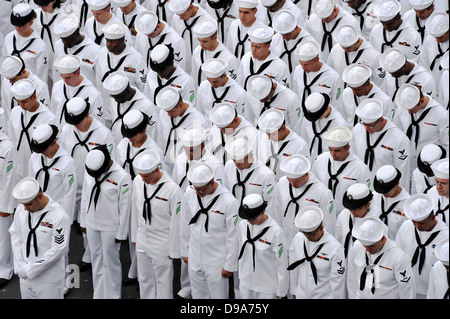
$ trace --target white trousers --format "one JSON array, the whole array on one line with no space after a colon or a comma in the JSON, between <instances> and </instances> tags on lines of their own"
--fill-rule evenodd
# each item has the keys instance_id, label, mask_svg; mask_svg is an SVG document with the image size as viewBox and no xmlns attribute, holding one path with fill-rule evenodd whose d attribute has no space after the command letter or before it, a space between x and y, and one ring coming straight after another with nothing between
<instances>
[{"instance_id":1,"label":"white trousers","mask_svg":"<svg viewBox=\"0 0 450 319\"><path fill-rule=\"evenodd\" d=\"M159 256L144 250L137 244L136 250L137 272L141 299L173 299L173 261L166 256Z\"/></svg>"},{"instance_id":2,"label":"white trousers","mask_svg":"<svg viewBox=\"0 0 450 319\"><path fill-rule=\"evenodd\" d=\"M64 299L64 282L63 280L56 283L43 283L42 281L26 279L20 279L20 283L21 299Z\"/></svg>"},{"instance_id":3,"label":"white trousers","mask_svg":"<svg viewBox=\"0 0 450 319\"><path fill-rule=\"evenodd\" d=\"M255 291L242 286L242 284L239 289L240 289L240 298L243 299L274 299L276 298L276 294L274 293L264 293Z\"/></svg>"},{"instance_id":4,"label":"white trousers","mask_svg":"<svg viewBox=\"0 0 450 319\"><path fill-rule=\"evenodd\" d=\"M12 214L7 217L0 217L0 278L7 279L11 279L13 274L13 258L11 244L10 235L8 231L12 223Z\"/></svg>"},{"instance_id":5,"label":"white trousers","mask_svg":"<svg viewBox=\"0 0 450 319\"><path fill-rule=\"evenodd\" d=\"M115 243L115 236L116 232L111 232L97 231L87 226L87 236L91 253L94 299L121 299L122 273L122 269L120 259L120 243Z\"/></svg>"},{"instance_id":6,"label":"white trousers","mask_svg":"<svg viewBox=\"0 0 450 319\"><path fill-rule=\"evenodd\" d=\"M193 265L190 261L188 264L189 276L191 285L192 299L228 299L229 295L229 289L228 278L222 277L222 271L223 267L216 266L202 265Z\"/></svg>"}]
</instances>

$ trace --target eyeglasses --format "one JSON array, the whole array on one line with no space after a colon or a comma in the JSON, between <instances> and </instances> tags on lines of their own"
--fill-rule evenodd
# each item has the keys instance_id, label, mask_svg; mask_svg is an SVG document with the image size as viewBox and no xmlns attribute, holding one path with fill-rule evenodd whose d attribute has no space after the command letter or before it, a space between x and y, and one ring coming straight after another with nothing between
<instances>
[{"instance_id":1,"label":"eyeglasses","mask_svg":"<svg viewBox=\"0 0 450 319\"><path fill-rule=\"evenodd\" d=\"M360 124L366 127L373 128L375 127L378 122L381 118L380 118L371 124L365 123L361 120L360 119Z\"/></svg>"},{"instance_id":2,"label":"eyeglasses","mask_svg":"<svg viewBox=\"0 0 450 319\"><path fill-rule=\"evenodd\" d=\"M209 183L205 185L206 186L200 187L201 188L191 185L190 187L195 190L198 194L203 194L203 193L207 187L208 187Z\"/></svg>"},{"instance_id":3,"label":"eyeglasses","mask_svg":"<svg viewBox=\"0 0 450 319\"><path fill-rule=\"evenodd\" d=\"M320 227L316 228L314 231L310 232L305 232L301 230L299 231L302 233L306 236L311 237L313 237L318 231Z\"/></svg>"}]
</instances>

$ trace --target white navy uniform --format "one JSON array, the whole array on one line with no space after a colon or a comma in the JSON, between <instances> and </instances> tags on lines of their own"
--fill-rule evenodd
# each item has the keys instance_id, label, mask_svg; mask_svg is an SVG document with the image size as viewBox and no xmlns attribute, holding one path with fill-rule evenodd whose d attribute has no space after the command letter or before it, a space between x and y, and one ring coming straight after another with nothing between
<instances>
[{"instance_id":1,"label":"white navy uniform","mask_svg":"<svg viewBox=\"0 0 450 319\"><path fill-rule=\"evenodd\" d=\"M369 40L370 32L374 26L368 21L366 21L367 17L371 17L373 15L374 7L380 0L368 0L363 3L360 6L357 10L353 9L354 8L349 7L347 3L342 1L342 8L350 13L358 20L362 36L367 40Z\"/></svg>"},{"instance_id":2,"label":"white navy uniform","mask_svg":"<svg viewBox=\"0 0 450 319\"><path fill-rule=\"evenodd\" d=\"M324 234L317 242L313 242L307 239L302 233L298 232L294 237L291 245L289 249L289 262L291 266L298 261L305 260L290 272L290 292L298 299L345 299L346 295L346 267L343 247L331 234L324 230ZM314 264L314 271L312 271L312 264ZM310 260L305 258L312 258Z\"/></svg>"},{"instance_id":3,"label":"white navy uniform","mask_svg":"<svg viewBox=\"0 0 450 319\"><path fill-rule=\"evenodd\" d=\"M40 38L38 33L35 30L29 37L25 38L21 36L14 30L5 36L5 40L2 49L2 55L8 54L12 55L16 54L22 58L25 63L25 67L33 73L40 77L41 80L47 83L49 71L49 63L52 63L49 59L49 50L44 41Z\"/></svg>"},{"instance_id":4,"label":"white navy uniform","mask_svg":"<svg viewBox=\"0 0 450 319\"><path fill-rule=\"evenodd\" d=\"M439 195L436 189L436 186L434 186L426 193L432 197L434 204L434 212L436 216L438 216L449 228L449 198L444 196Z\"/></svg>"},{"instance_id":5,"label":"white navy uniform","mask_svg":"<svg viewBox=\"0 0 450 319\"><path fill-rule=\"evenodd\" d=\"M248 34L258 27L266 25L256 16L256 20L254 22L250 27L244 27L239 19L232 21L229 27L227 40L224 43L229 50L240 60L244 55L246 53L251 51L251 42L249 38Z\"/></svg>"},{"instance_id":6,"label":"white navy uniform","mask_svg":"<svg viewBox=\"0 0 450 319\"><path fill-rule=\"evenodd\" d=\"M425 20L419 19L417 15L415 10L413 8L407 11L406 11L403 17L403 20L408 23L418 31L421 37L421 43L423 46L424 39L427 37L428 33L425 26L426 22L428 19L427 17Z\"/></svg>"},{"instance_id":7,"label":"white navy uniform","mask_svg":"<svg viewBox=\"0 0 450 319\"><path fill-rule=\"evenodd\" d=\"M180 256L189 258L188 267L193 299L219 298L223 299L228 298L228 280L222 277L222 269L232 272L237 270L237 226L239 222L238 210L240 205L227 188L219 184L214 193L201 198L197 196L196 191L192 188L187 188L183 196L181 206L180 231ZM208 209L205 213L201 213L195 222L191 221L200 209L199 200L202 203L204 210ZM208 288L204 286L202 272L207 273Z\"/></svg>"},{"instance_id":8,"label":"white navy uniform","mask_svg":"<svg viewBox=\"0 0 450 319\"><path fill-rule=\"evenodd\" d=\"M183 192L163 170L163 177L154 185L146 184L139 175L133 180L133 188L131 222L131 241L136 243L136 252L140 293L141 299L151 298L149 299L169 299L173 297L172 291L173 271L171 258L180 258L180 237L179 228L182 196ZM144 187L146 190L146 194L151 198L149 202L150 207L150 217L144 209L146 198Z\"/></svg>"},{"instance_id":9,"label":"white navy uniform","mask_svg":"<svg viewBox=\"0 0 450 319\"><path fill-rule=\"evenodd\" d=\"M289 128L290 131L284 139L280 141L275 141L269 140L267 134L261 134L261 136L258 148L258 158L275 173L277 181L285 174L279 169L279 163L284 159L296 154L302 155L309 159L310 155L308 145L305 140L292 130Z\"/></svg>"},{"instance_id":10,"label":"white navy uniform","mask_svg":"<svg viewBox=\"0 0 450 319\"><path fill-rule=\"evenodd\" d=\"M60 146L52 159L40 153L32 153L29 163L28 170L28 176L34 177L38 182L44 192L53 198L59 203L69 216L71 221L76 219L75 212L77 182L76 169L74 160L66 150ZM45 177L46 175L44 166L48 167L47 171L49 175L47 186L45 183Z\"/></svg>"},{"instance_id":11,"label":"white navy uniform","mask_svg":"<svg viewBox=\"0 0 450 319\"><path fill-rule=\"evenodd\" d=\"M275 14L281 10L287 10L293 13L297 20L297 25L302 26L305 24L305 18L304 14L299 7L296 6L292 0L286 0L283 4L278 10L274 12L270 12L265 6L261 8L261 12L258 12L259 15L264 23L265 24L271 27L272 27L272 22L275 15Z\"/></svg>"},{"instance_id":12,"label":"white navy uniform","mask_svg":"<svg viewBox=\"0 0 450 319\"><path fill-rule=\"evenodd\" d=\"M413 172L411 178L411 195L414 195L418 193L427 193L431 187L432 187L436 184L434 175L429 177L425 174L421 172L417 167Z\"/></svg>"},{"instance_id":13,"label":"white navy uniform","mask_svg":"<svg viewBox=\"0 0 450 319\"><path fill-rule=\"evenodd\" d=\"M95 83L96 79L95 72L95 66L97 62L100 46L98 45L90 38L84 33L80 31L80 34L85 37L80 43L70 48L66 47L61 40L56 41L55 45L55 49L54 62L58 58L66 54L76 55L81 58L81 63L80 68L81 72L91 83ZM62 78L55 68L53 70L53 82L56 82Z\"/></svg>"},{"instance_id":14,"label":"white navy uniform","mask_svg":"<svg viewBox=\"0 0 450 319\"><path fill-rule=\"evenodd\" d=\"M419 59L419 63L423 66L430 71L434 79L436 87L439 88L440 79L443 72L443 70L439 63L442 61L442 57L449 48L449 41L442 43L438 43L435 37L428 35L425 39ZM438 90L438 92L440 95L442 91Z\"/></svg>"},{"instance_id":15,"label":"white navy uniform","mask_svg":"<svg viewBox=\"0 0 450 319\"><path fill-rule=\"evenodd\" d=\"M145 0L141 2L142 7L143 6L148 10L153 12L158 16L159 20L165 21L166 22L170 25L171 25L173 17L173 13L169 10L168 6L168 2L163 0L154 1L150 0Z\"/></svg>"},{"instance_id":16,"label":"white navy uniform","mask_svg":"<svg viewBox=\"0 0 450 319\"><path fill-rule=\"evenodd\" d=\"M404 221L408 220L408 217L405 215L404 208L405 201L410 198L409 192L402 188L401 193L394 198L387 198L380 194L374 191L374 196L372 200L372 208L381 214L378 217L388 226L388 237L393 240L395 240L398 230ZM381 216L386 214L386 218ZM384 205L384 211L382 210Z\"/></svg>"},{"instance_id":17,"label":"white navy uniform","mask_svg":"<svg viewBox=\"0 0 450 319\"><path fill-rule=\"evenodd\" d=\"M276 296L283 297L287 295L289 286L288 261L287 247L283 230L270 215L265 215L269 218L261 225L251 225L246 221L241 221L238 226L237 231L238 246L242 255L238 262L239 266L239 289L244 288L261 294L264 296L275 298ZM252 245L246 240L258 237Z\"/></svg>"},{"instance_id":18,"label":"white navy uniform","mask_svg":"<svg viewBox=\"0 0 450 319\"><path fill-rule=\"evenodd\" d=\"M97 22L93 16L89 18L86 22L84 26L81 30L83 32L97 44L102 47L106 47L106 39L102 30L106 25L113 23L124 23L111 11L112 16L105 24L101 24ZM131 45L132 43L132 39L129 29L125 35L125 42Z\"/></svg>"},{"instance_id":19,"label":"white navy uniform","mask_svg":"<svg viewBox=\"0 0 450 319\"><path fill-rule=\"evenodd\" d=\"M135 23L137 15L140 13L148 10L144 7L137 1L136 3L135 1L136 6L135 7L132 11L125 15L120 8L117 8L116 13L117 18L123 22L127 27L130 31L131 38L131 42L127 44L134 45L136 42L136 38L137 32L135 29Z\"/></svg>"},{"instance_id":20,"label":"white navy uniform","mask_svg":"<svg viewBox=\"0 0 450 319\"><path fill-rule=\"evenodd\" d=\"M25 272L28 278L24 280L20 280L21 295L23 299L38 298L50 299L59 298L63 299L63 293L65 280L65 252L69 243L71 222L69 217L62 207L47 195L49 202L42 210L31 213L25 210L23 205L19 204L15 212L15 218L9 230L14 257L14 268L16 273ZM31 233L35 235L30 235L37 240L36 250L31 243L27 239ZM27 241L29 244L29 254L27 254ZM29 220L31 225L34 230L30 229Z\"/></svg>"},{"instance_id":21,"label":"white navy uniform","mask_svg":"<svg viewBox=\"0 0 450 319\"><path fill-rule=\"evenodd\" d=\"M423 266L419 275L420 258L417 258L417 262L412 267L416 284L416 291L417 295L426 295L428 287L429 277L432 266L438 259L437 258L434 251L437 243L445 238L449 238L449 229L439 217L436 217L437 223L432 230L426 232L417 230L410 219L404 222L398 231L395 241L409 257L409 262L412 263L414 254L418 246L415 234L416 230L422 245L423 245L433 236L434 238L424 247L425 251L425 258Z\"/></svg>"},{"instance_id":22,"label":"white navy uniform","mask_svg":"<svg viewBox=\"0 0 450 319\"><path fill-rule=\"evenodd\" d=\"M450 92L448 88L450 84L449 77L449 70L444 70L440 78L439 83L439 96L438 100L441 104L447 111L449 110L450 100Z\"/></svg>"},{"instance_id":23,"label":"white navy uniform","mask_svg":"<svg viewBox=\"0 0 450 319\"><path fill-rule=\"evenodd\" d=\"M204 8L208 14L209 13L211 17L218 21L218 26L217 35L219 41L225 44L228 38L229 32L229 28L231 23L236 20L239 20L239 7L236 2L230 0L230 4L228 7L215 9L206 4Z\"/></svg>"},{"instance_id":24,"label":"white navy uniform","mask_svg":"<svg viewBox=\"0 0 450 319\"><path fill-rule=\"evenodd\" d=\"M74 97L80 97L89 101L90 105L90 113L104 124L104 114L102 95L92 82L82 75L83 79L79 85L75 87L70 86L64 83L62 79L54 83L52 90L52 95L50 103L50 109L57 117L61 127L66 123L64 116L64 110L66 109L66 105L69 100Z\"/></svg>"},{"instance_id":25,"label":"white navy uniform","mask_svg":"<svg viewBox=\"0 0 450 319\"><path fill-rule=\"evenodd\" d=\"M248 168L242 170L238 169L232 160L229 160L225 165L225 185L233 194L238 200L240 204L245 196L255 193L261 195L266 202L270 202L273 197L273 191L276 183L275 174L258 159L255 159L255 162ZM239 176L240 183L238 183L238 176ZM245 194L243 193L245 188Z\"/></svg>"},{"instance_id":26,"label":"white navy uniform","mask_svg":"<svg viewBox=\"0 0 450 319\"><path fill-rule=\"evenodd\" d=\"M153 38L149 38L148 35L137 32L134 48L135 47L145 60L148 69L151 70L150 65L150 55L151 51L156 45L160 44L171 45L174 50L174 62L179 65L184 69L186 68L187 62L186 46L183 39L181 37L169 24L163 21L159 22L164 24L164 28L159 35ZM190 53L188 56L190 57Z\"/></svg>"},{"instance_id":27,"label":"white navy uniform","mask_svg":"<svg viewBox=\"0 0 450 319\"><path fill-rule=\"evenodd\" d=\"M335 161L328 151L319 155L314 162L312 167L312 171L317 178L332 191L336 211L338 215L344 208L342 203L343 197L349 186L350 186L356 183L361 183L371 187L371 174L366 164L355 154L352 151L344 161ZM330 174L337 175L334 179Z\"/></svg>"},{"instance_id":28,"label":"white navy uniform","mask_svg":"<svg viewBox=\"0 0 450 319\"><path fill-rule=\"evenodd\" d=\"M411 261L402 249L392 240L386 237L386 242L380 251L372 255L367 253L365 248L358 240L350 250L348 258L348 280L347 284L348 288L349 299L415 299L415 277L411 268ZM363 290L360 290L361 273L366 272L366 257L370 266L374 264L377 270L372 276L367 270L366 283L373 276L376 283L374 293L372 293L370 288L367 284L363 286ZM374 262L381 256L377 263ZM354 283L349 283L351 279Z\"/></svg>"},{"instance_id":29,"label":"white navy uniform","mask_svg":"<svg viewBox=\"0 0 450 319\"><path fill-rule=\"evenodd\" d=\"M427 293L427 299L443 299L446 295L448 299L448 293L449 285L447 281L442 279L447 277L448 272L441 261L439 259L433 266L430 273L429 283Z\"/></svg>"},{"instance_id":30,"label":"white navy uniform","mask_svg":"<svg viewBox=\"0 0 450 319\"><path fill-rule=\"evenodd\" d=\"M118 163L114 161L112 165L106 172L102 174L99 180L104 180L99 186L100 192L97 203L91 193L96 191L95 184L95 179L88 174L84 175L80 213L80 226L86 228L88 240L92 258L93 283L94 291L93 298L97 299L101 298L116 299L121 297L122 272L119 257L120 244L115 243L115 239L124 240L128 238L130 215L131 211L132 183L130 175L123 170Z\"/></svg>"},{"instance_id":31,"label":"white navy uniform","mask_svg":"<svg viewBox=\"0 0 450 319\"><path fill-rule=\"evenodd\" d=\"M15 173L18 179L16 180L20 180L27 175L28 169L28 162L32 153L31 150L30 145L33 132L40 124L53 124L59 127L59 121L53 112L46 106L39 102L39 106L37 110L33 112L25 111L20 107L16 107L11 111L10 120L11 123L15 123L15 125L9 125L7 134L14 143L15 143L17 152L17 159L15 167L16 168Z\"/></svg>"},{"instance_id":32,"label":"white navy uniform","mask_svg":"<svg viewBox=\"0 0 450 319\"><path fill-rule=\"evenodd\" d=\"M398 169L401 173L400 185L407 190L409 190L410 172L410 163L411 159L410 152L410 144L409 140L403 131L398 128L394 123L387 119L387 123L381 131L370 134L366 131L365 127L360 123L356 124L352 131L353 139L351 143L351 147L355 152L368 166L372 174L373 181L375 174L380 167L384 165L391 165ZM371 165L370 156L365 154L369 152L372 146L374 154L373 162ZM371 146L369 148L368 141Z\"/></svg>"},{"instance_id":33,"label":"white navy uniform","mask_svg":"<svg viewBox=\"0 0 450 319\"><path fill-rule=\"evenodd\" d=\"M295 226L294 221L297 212L302 208L306 206L317 206L321 208L324 213L323 226L330 233L334 233L336 218L336 212L334 206L333 196L330 190L311 173L306 184L298 188L292 187L285 176L281 177L275 187L273 197L267 209L268 214L272 216L283 229L286 237L286 247L290 247L293 237L299 232L299 228Z\"/></svg>"}]
</instances>

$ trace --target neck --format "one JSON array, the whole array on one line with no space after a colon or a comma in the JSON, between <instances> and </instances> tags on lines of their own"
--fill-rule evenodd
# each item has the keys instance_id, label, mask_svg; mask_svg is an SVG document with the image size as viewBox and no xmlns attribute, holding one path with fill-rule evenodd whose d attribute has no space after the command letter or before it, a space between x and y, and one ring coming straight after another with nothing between
<instances>
[{"instance_id":1,"label":"neck","mask_svg":"<svg viewBox=\"0 0 450 319\"><path fill-rule=\"evenodd\" d=\"M51 159L53 158L56 153L59 149L59 145L57 144L53 145L55 146L50 146L49 151L44 154L46 156Z\"/></svg>"},{"instance_id":2,"label":"neck","mask_svg":"<svg viewBox=\"0 0 450 319\"><path fill-rule=\"evenodd\" d=\"M147 139L147 134L144 134L142 139L140 139L140 140L133 143L132 144L133 147L138 148L142 146L145 142Z\"/></svg>"}]
</instances>

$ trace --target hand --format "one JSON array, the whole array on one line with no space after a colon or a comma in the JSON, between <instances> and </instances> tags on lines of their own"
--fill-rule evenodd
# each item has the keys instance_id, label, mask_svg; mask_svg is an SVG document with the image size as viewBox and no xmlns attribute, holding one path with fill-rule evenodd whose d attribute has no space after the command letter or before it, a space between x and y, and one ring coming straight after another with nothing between
<instances>
[{"instance_id":1,"label":"hand","mask_svg":"<svg viewBox=\"0 0 450 319\"><path fill-rule=\"evenodd\" d=\"M222 269L222 277L226 278L230 278L232 274L232 272L227 271L224 269Z\"/></svg>"},{"instance_id":2,"label":"hand","mask_svg":"<svg viewBox=\"0 0 450 319\"><path fill-rule=\"evenodd\" d=\"M0 217L8 217L11 215L9 213L3 212L0 211Z\"/></svg>"},{"instance_id":3,"label":"hand","mask_svg":"<svg viewBox=\"0 0 450 319\"><path fill-rule=\"evenodd\" d=\"M135 242L131 242L132 245L135 246L136 246L136 243Z\"/></svg>"},{"instance_id":4,"label":"hand","mask_svg":"<svg viewBox=\"0 0 450 319\"><path fill-rule=\"evenodd\" d=\"M183 261L187 264L188 264L188 257L183 257Z\"/></svg>"},{"instance_id":5,"label":"hand","mask_svg":"<svg viewBox=\"0 0 450 319\"><path fill-rule=\"evenodd\" d=\"M80 227L81 232L86 234L86 228L84 227Z\"/></svg>"}]
</instances>

